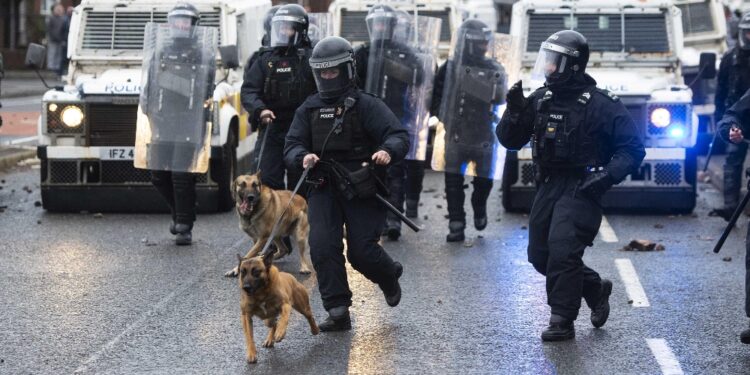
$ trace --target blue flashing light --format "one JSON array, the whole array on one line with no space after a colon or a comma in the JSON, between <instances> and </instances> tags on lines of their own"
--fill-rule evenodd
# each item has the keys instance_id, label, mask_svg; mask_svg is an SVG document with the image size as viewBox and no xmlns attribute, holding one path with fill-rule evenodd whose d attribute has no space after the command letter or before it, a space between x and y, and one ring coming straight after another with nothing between
<instances>
[{"instance_id":1,"label":"blue flashing light","mask_svg":"<svg viewBox=\"0 0 750 375\"><path fill-rule=\"evenodd\" d=\"M684 137L685 133L684 128L683 128L679 126L676 126L669 129L669 136L673 138L680 138Z\"/></svg>"}]
</instances>

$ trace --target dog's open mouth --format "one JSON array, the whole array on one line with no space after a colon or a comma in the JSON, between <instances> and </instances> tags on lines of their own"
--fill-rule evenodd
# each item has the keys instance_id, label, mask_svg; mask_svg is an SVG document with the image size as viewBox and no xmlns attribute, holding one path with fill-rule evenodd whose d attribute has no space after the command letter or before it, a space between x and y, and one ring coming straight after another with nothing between
<instances>
[{"instance_id":1,"label":"dog's open mouth","mask_svg":"<svg viewBox=\"0 0 750 375\"><path fill-rule=\"evenodd\" d=\"M253 206L252 201L254 200L252 196L251 195L247 195L243 197L239 207L240 211L243 215L247 214L252 210Z\"/></svg>"}]
</instances>

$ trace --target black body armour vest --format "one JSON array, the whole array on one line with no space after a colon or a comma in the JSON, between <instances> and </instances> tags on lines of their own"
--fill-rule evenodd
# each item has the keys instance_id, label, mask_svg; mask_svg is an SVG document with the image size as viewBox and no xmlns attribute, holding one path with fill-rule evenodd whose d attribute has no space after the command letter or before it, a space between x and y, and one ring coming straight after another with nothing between
<instances>
[{"instance_id":1,"label":"black body armour vest","mask_svg":"<svg viewBox=\"0 0 750 375\"><path fill-rule=\"evenodd\" d=\"M332 159L339 162L358 162L367 161L374 152L371 141L361 124L356 105L344 112L344 96L340 101L332 105L309 110L312 135L312 145L314 153L320 155L324 151L324 159L328 160ZM343 122L339 128L331 132L336 122L343 115ZM325 150L322 149L325 142Z\"/></svg>"},{"instance_id":2,"label":"black body armour vest","mask_svg":"<svg viewBox=\"0 0 750 375\"><path fill-rule=\"evenodd\" d=\"M725 100L725 107L727 109L736 103L745 93L750 87L750 56L744 56L737 50L732 56L732 65L729 76L729 83L730 87Z\"/></svg>"},{"instance_id":3,"label":"black body armour vest","mask_svg":"<svg viewBox=\"0 0 750 375\"><path fill-rule=\"evenodd\" d=\"M288 109L295 110L310 95L315 92L316 87L314 82L306 78L302 71L303 64L307 64L307 50L299 50L300 55L286 56L281 56L277 54L273 54L267 62L267 67L269 71L264 84L264 93L263 100L269 107L276 111Z\"/></svg>"},{"instance_id":4,"label":"black body armour vest","mask_svg":"<svg viewBox=\"0 0 750 375\"><path fill-rule=\"evenodd\" d=\"M532 154L535 161L542 167L567 168L574 168L592 166L598 166L598 148L594 139L588 134L586 124L586 108L596 88L592 87L586 89L579 97L573 106L564 106L554 103L552 91L546 91L542 99L537 102L537 114L534 123L534 132L532 142Z\"/></svg>"}]
</instances>

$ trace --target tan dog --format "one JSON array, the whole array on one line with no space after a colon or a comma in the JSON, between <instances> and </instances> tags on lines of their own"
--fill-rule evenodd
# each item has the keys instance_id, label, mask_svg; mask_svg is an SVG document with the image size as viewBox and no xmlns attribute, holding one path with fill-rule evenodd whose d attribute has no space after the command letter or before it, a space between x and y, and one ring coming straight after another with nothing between
<instances>
[{"instance_id":1,"label":"tan dog","mask_svg":"<svg viewBox=\"0 0 750 375\"><path fill-rule=\"evenodd\" d=\"M231 187L233 197L236 203L236 210L240 220L239 225L254 241L253 245L244 258L251 258L258 255L270 236L274 225L287 205L291 196L291 191L277 191L261 184L260 173L252 175L243 175L236 178ZM309 226L307 216L307 203L301 196L295 196L290 207L284 215L278 229L276 238L272 239L277 248L277 258L290 253L292 249L288 249L281 238L287 236L291 236L296 240L300 255L300 273L305 274L311 273L313 267L310 261L305 255L308 243ZM238 272L236 268L227 272L224 276L231 277L236 277Z\"/></svg>"},{"instance_id":2,"label":"tan dog","mask_svg":"<svg viewBox=\"0 0 750 375\"><path fill-rule=\"evenodd\" d=\"M292 308L304 315L310 325L311 333L315 335L319 334L319 329L313 317L308 294L304 286L295 279L291 274L279 271L277 267L272 265L273 255L268 253L265 257L242 258L238 253L239 284L241 297L240 304L242 315L242 322L247 348L246 358L249 363L255 363L257 359L257 353L254 341L252 316L255 316L263 320L269 331L263 347L272 348L276 342L280 342L285 336Z\"/></svg>"}]
</instances>

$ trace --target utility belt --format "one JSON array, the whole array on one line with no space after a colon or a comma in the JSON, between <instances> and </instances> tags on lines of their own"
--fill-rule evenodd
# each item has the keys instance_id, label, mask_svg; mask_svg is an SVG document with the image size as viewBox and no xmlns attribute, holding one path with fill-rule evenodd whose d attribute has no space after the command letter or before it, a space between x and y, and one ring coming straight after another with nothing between
<instances>
[{"instance_id":1,"label":"utility belt","mask_svg":"<svg viewBox=\"0 0 750 375\"><path fill-rule=\"evenodd\" d=\"M548 182L552 178L556 177L571 178L575 178L582 179L584 178L589 174L600 170L604 167L598 166L555 166L551 165L543 166L535 163L534 166L535 178L537 183Z\"/></svg>"},{"instance_id":2,"label":"utility belt","mask_svg":"<svg viewBox=\"0 0 750 375\"><path fill-rule=\"evenodd\" d=\"M366 199L373 198L376 194L389 195L388 189L375 169L368 164L357 168L348 169L345 165L334 160L327 161L319 161L314 170L312 176L305 181L318 190L330 185L332 189L340 194L347 200L351 200L355 198Z\"/></svg>"}]
</instances>

